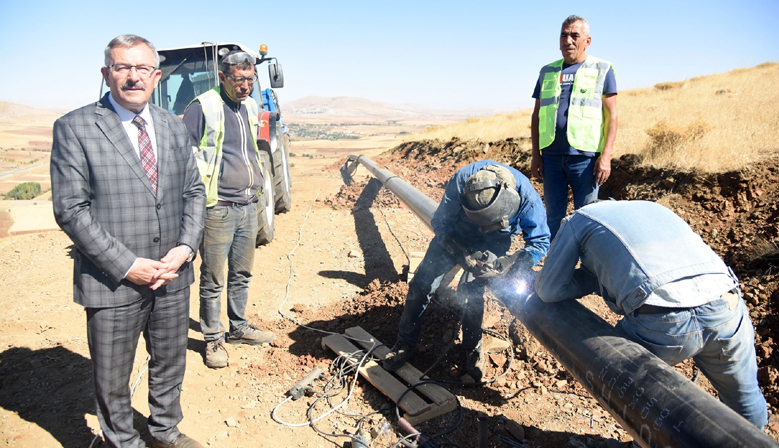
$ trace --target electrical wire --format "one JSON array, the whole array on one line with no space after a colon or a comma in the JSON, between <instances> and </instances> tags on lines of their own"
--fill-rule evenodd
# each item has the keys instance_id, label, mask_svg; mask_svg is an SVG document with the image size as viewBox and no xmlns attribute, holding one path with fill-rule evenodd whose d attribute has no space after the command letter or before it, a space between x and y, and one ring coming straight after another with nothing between
<instances>
[{"instance_id":1,"label":"electrical wire","mask_svg":"<svg viewBox=\"0 0 779 448\"><path fill-rule=\"evenodd\" d=\"M386 216L383 211L383 207L381 207L380 200L377 207L383 218L388 229L400 247L406 258L410 266L411 261L410 257L404 246L397 235L395 233ZM387 192L388 190L385 185L382 185L382 191L384 196L387 196Z\"/></svg>"}]
</instances>

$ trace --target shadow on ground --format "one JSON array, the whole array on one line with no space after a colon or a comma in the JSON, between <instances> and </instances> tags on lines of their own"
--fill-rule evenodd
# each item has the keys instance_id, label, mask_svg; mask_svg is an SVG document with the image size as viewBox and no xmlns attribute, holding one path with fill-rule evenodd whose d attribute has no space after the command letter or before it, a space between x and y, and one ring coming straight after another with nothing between
<instances>
[{"instance_id":1,"label":"shadow on ground","mask_svg":"<svg viewBox=\"0 0 779 448\"><path fill-rule=\"evenodd\" d=\"M399 274L396 270L391 256L383 240L372 211L370 209L373 205L382 187L381 181L372 177L362 191L354 206L352 213L359 245L364 261L365 274L346 271L319 271L320 276L331 279L342 279L356 286L364 288L373 281L377 279L382 282L396 280Z\"/></svg>"},{"instance_id":2,"label":"shadow on ground","mask_svg":"<svg viewBox=\"0 0 779 448\"><path fill-rule=\"evenodd\" d=\"M35 350L27 348L11 347L0 354L0 406L7 410L15 412L23 419L40 427L48 432L65 448L83 448L89 445L94 436L85 419L85 414L95 415L95 409L92 378L92 369L90 360L61 346ZM146 429L146 417L134 411L134 425L148 441L148 433ZM10 438L20 437L17 443L25 444L25 434L5 434Z\"/></svg>"}]
</instances>

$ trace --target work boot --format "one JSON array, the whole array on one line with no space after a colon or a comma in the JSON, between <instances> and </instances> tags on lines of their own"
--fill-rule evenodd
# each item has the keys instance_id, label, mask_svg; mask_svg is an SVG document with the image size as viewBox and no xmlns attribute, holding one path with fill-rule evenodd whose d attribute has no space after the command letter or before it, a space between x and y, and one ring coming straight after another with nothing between
<instances>
[{"instance_id":1,"label":"work boot","mask_svg":"<svg viewBox=\"0 0 779 448\"><path fill-rule=\"evenodd\" d=\"M224 344L224 339L219 339L219 340L207 342L205 354L205 362L207 367L215 369L218 368L223 368L228 366L228 354Z\"/></svg>"},{"instance_id":2,"label":"work boot","mask_svg":"<svg viewBox=\"0 0 779 448\"><path fill-rule=\"evenodd\" d=\"M480 342L475 349L469 350L466 353L466 373L476 382L481 382L483 377L486 375L486 361L482 349L482 345Z\"/></svg>"},{"instance_id":3,"label":"work boot","mask_svg":"<svg viewBox=\"0 0 779 448\"><path fill-rule=\"evenodd\" d=\"M155 448L204 448L202 444L191 438L183 434L180 434L173 443L168 443L162 442L157 440L152 437L152 447Z\"/></svg>"},{"instance_id":4,"label":"work boot","mask_svg":"<svg viewBox=\"0 0 779 448\"><path fill-rule=\"evenodd\" d=\"M385 358L383 362L383 368L388 371L394 371L398 369L402 366L415 355L417 351L417 347L398 340L392 350Z\"/></svg>"},{"instance_id":5,"label":"work boot","mask_svg":"<svg viewBox=\"0 0 779 448\"><path fill-rule=\"evenodd\" d=\"M231 332L227 337L227 342L231 344L237 344L260 345L269 343L277 337L271 332L263 331L248 323L242 330L235 332Z\"/></svg>"}]
</instances>

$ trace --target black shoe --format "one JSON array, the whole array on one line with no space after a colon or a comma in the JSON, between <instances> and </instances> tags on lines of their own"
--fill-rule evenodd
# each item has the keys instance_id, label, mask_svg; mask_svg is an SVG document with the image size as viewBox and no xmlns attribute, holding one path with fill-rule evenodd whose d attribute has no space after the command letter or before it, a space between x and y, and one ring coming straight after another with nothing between
<instances>
[{"instance_id":1,"label":"black shoe","mask_svg":"<svg viewBox=\"0 0 779 448\"><path fill-rule=\"evenodd\" d=\"M474 349L466 351L466 372L476 383L481 382L486 373L486 361L482 349L481 343Z\"/></svg>"},{"instance_id":2,"label":"black shoe","mask_svg":"<svg viewBox=\"0 0 779 448\"><path fill-rule=\"evenodd\" d=\"M408 344L404 342L398 341L395 345L392 350L385 358L383 362L383 368L388 371L395 371L401 367L417 353L417 347Z\"/></svg>"}]
</instances>

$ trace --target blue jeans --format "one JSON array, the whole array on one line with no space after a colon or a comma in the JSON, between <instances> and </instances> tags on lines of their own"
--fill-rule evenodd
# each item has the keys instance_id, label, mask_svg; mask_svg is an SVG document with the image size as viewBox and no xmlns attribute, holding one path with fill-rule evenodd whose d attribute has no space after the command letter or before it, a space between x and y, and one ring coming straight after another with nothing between
<instances>
[{"instance_id":1,"label":"blue jeans","mask_svg":"<svg viewBox=\"0 0 779 448\"><path fill-rule=\"evenodd\" d=\"M717 390L721 401L761 430L768 422L766 403L758 384L756 356L754 342L754 330L745 303L739 297L734 307L730 310L727 300L721 299L690 309L654 314L631 314L626 316L617 324L617 328L625 333L628 338L638 343L670 365L675 365L691 357Z\"/></svg>"},{"instance_id":2,"label":"blue jeans","mask_svg":"<svg viewBox=\"0 0 779 448\"><path fill-rule=\"evenodd\" d=\"M248 291L254 259L256 235L258 230L257 211L254 203L241 206L215 206L206 210L204 235L200 250L202 259L200 281L200 318L201 330L206 342L223 339L225 329L220 320L221 303L220 296L225 285L224 280L225 261L228 265L227 284L227 306L230 332L239 332L249 323L244 315L248 299Z\"/></svg>"},{"instance_id":3,"label":"blue jeans","mask_svg":"<svg viewBox=\"0 0 779 448\"><path fill-rule=\"evenodd\" d=\"M426 308L445 275L457 265L455 258L440 245L440 236L436 236L431 242L421 264L409 285L409 289L399 327L398 340L414 347L418 342ZM463 338L463 346L467 351L476 348L482 337L481 327L483 319L485 281L465 272L461 278L457 293L458 300L467 300L462 324ZM489 250L499 257L505 255L511 244L511 235L490 234L491 236L469 239L469 242L457 241L472 250Z\"/></svg>"},{"instance_id":4,"label":"blue jeans","mask_svg":"<svg viewBox=\"0 0 779 448\"><path fill-rule=\"evenodd\" d=\"M547 222L552 240L554 238L560 226L561 221L566 215L568 203L568 187L570 186L573 194L574 208L578 209L597 200L599 187L595 184L595 178L593 171L598 157L593 157L578 155L549 155L543 154L543 178L544 200L547 216Z\"/></svg>"}]
</instances>

